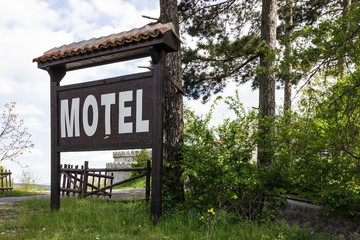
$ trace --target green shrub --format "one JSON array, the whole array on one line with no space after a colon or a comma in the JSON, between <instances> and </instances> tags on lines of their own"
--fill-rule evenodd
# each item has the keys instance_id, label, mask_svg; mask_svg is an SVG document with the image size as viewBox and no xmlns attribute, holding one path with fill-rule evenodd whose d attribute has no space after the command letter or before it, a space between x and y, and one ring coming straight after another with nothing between
<instances>
[{"instance_id":1,"label":"green shrub","mask_svg":"<svg viewBox=\"0 0 360 240\"><path fill-rule=\"evenodd\" d=\"M253 159L256 153L256 145L262 142L262 136L257 127L259 117L255 111L245 111L238 96L225 98L225 102L230 110L236 114L234 119L227 118L217 126L209 126L215 106L220 97L215 101L209 113L204 116L198 116L189 109L185 109L184 115L185 121L181 166L183 170L182 179L185 183L187 204L202 209L208 209L209 207L224 208L229 211L234 211L239 216L246 216L252 219L264 212L263 205L264 200L270 201L275 200L275 196L285 193L297 194L304 197L312 198L315 202L324 206L324 214L336 209L342 209L345 213L352 214L356 209L360 209L360 178L358 148L360 141L360 135L349 130L348 120L344 119L340 122L340 117L346 116L346 108L327 109L334 98L338 99L341 92L333 90L332 95L325 97L322 91L314 89L306 89L305 97L301 101L298 112L279 112L274 120L268 122L274 130L273 148L275 155L274 164L264 167L257 165ZM352 116L353 129L359 122L356 117ZM360 110L354 107L353 111L360 117ZM340 132L344 139L338 140ZM349 144L350 139L355 145Z\"/></svg>"},{"instance_id":2,"label":"green shrub","mask_svg":"<svg viewBox=\"0 0 360 240\"><path fill-rule=\"evenodd\" d=\"M262 182L258 177L256 164L252 159L253 153L255 149L255 143L252 137L256 121L256 114L252 112L247 113L240 102L238 95L237 97L229 97L225 99L225 103L235 114L235 119L226 118L222 124L215 127L209 127L209 123L212 117L212 112L216 105L216 101L213 105L209 113L204 117L196 116L194 112L189 109L185 109L185 115L184 143L182 151L182 158L185 160L182 162L183 174L182 178L185 182L187 203L195 206L200 209L207 209L211 207L221 208L221 207L237 212L239 216L245 214L252 218L259 213L263 191L263 186ZM217 101L221 101L220 97Z\"/></svg>"}]
</instances>

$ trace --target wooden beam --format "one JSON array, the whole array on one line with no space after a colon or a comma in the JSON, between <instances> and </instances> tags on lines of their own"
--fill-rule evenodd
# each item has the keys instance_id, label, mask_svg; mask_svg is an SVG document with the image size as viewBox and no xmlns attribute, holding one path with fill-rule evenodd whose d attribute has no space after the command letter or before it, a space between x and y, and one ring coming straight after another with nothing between
<instances>
[{"instance_id":1,"label":"wooden beam","mask_svg":"<svg viewBox=\"0 0 360 240\"><path fill-rule=\"evenodd\" d=\"M109 172L124 171L126 172L131 171L146 171L147 169L147 167L133 167L131 168L90 168L89 167L88 172L96 172L105 171Z\"/></svg>"},{"instance_id":2,"label":"wooden beam","mask_svg":"<svg viewBox=\"0 0 360 240\"><path fill-rule=\"evenodd\" d=\"M163 154L163 123L162 125L163 117L163 100L164 70L166 58L166 53L164 49L153 49L158 51L153 52L153 58L157 58L157 64L154 64L153 91L153 109L152 118L153 116L152 127L152 179L151 202L151 212L155 224L162 214L162 176Z\"/></svg>"},{"instance_id":3,"label":"wooden beam","mask_svg":"<svg viewBox=\"0 0 360 240\"><path fill-rule=\"evenodd\" d=\"M84 195L84 197L94 194L96 194L98 192L103 191L110 188L110 189L116 186L123 184L127 182L132 181L139 178L143 177L147 174L145 173L143 173L138 175L124 180L107 186L101 188L97 188L96 190L89 192Z\"/></svg>"},{"instance_id":4,"label":"wooden beam","mask_svg":"<svg viewBox=\"0 0 360 240\"><path fill-rule=\"evenodd\" d=\"M59 132L58 127L59 123L58 122L58 106L57 101L58 97L57 90L60 84L60 82L66 74L66 69L62 66L59 67L47 68L47 72L49 73L50 77L50 96L51 104L50 102L51 112L51 202L50 200L51 206L51 210L55 211L60 209L60 176L61 178L60 169L60 152L58 148L58 136Z\"/></svg>"},{"instance_id":5,"label":"wooden beam","mask_svg":"<svg viewBox=\"0 0 360 240\"><path fill-rule=\"evenodd\" d=\"M166 78L178 89L178 91L184 95L185 95L185 92L181 84L177 81L171 76L168 74L166 74Z\"/></svg>"}]
</instances>

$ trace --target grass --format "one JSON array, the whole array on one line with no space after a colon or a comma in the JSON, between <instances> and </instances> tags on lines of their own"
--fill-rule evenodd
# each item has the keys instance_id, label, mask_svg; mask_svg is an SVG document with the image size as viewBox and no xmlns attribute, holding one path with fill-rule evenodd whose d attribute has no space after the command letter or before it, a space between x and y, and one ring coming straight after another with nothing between
<instances>
[{"instance_id":1,"label":"grass","mask_svg":"<svg viewBox=\"0 0 360 240\"><path fill-rule=\"evenodd\" d=\"M12 189L14 190L0 191L0 198L7 197L15 197L30 196L39 194L39 192L33 191L27 191L16 188Z\"/></svg>"},{"instance_id":2,"label":"grass","mask_svg":"<svg viewBox=\"0 0 360 240\"><path fill-rule=\"evenodd\" d=\"M246 239L335 239L328 235L316 235L308 229L296 226L290 227L283 222L260 224L243 220L241 221L232 214L216 210L203 213L199 213L193 210L166 212L155 227L150 219L149 206L146 202L140 202L127 204L114 201L106 202L93 199L84 199L70 198L61 200L61 207L59 211L51 212L49 208L50 204L49 199L29 200L20 203L8 210L16 213L0 219L0 239Z\"/></svg>"},{"instance_id":3,"label":"grass","mask_svg":"<svg viewBox=\"0 0 360 240\"><path fill-rule=\"evenodd\" d=\"M117 186L112 189L128 189L141 188L145 188L146 186L146 176L143 177L138 179L136 179L134 180Z\"/></svg>"}]
</instances>

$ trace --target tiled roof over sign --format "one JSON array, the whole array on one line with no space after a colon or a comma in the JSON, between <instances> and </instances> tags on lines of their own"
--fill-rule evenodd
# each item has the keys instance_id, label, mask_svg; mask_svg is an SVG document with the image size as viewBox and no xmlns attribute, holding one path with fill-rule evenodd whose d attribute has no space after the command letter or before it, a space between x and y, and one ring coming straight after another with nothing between
<instances>
[{"instance_id":1,"label":"tiled roof over sign","mask_svg":"<svg viewBox=\"0 0 360 240\"><path fill-rule=\"evenodd\" d=\"M157 37L165 34L166 32L171 31L179 38L175 33L175 29L172 23L167 23L163 24L159 23L152 25L147 25L140 28L136 28L129 31L98 38L94 38L92 39L74 43L51 49L46 52L41 56L34 59L33 58L33 62L42 62L51 61L74 56L82 54L89 53L103 49L120 46L125 44L134 42L138 42Z\"/></svg>"}]
</instances>

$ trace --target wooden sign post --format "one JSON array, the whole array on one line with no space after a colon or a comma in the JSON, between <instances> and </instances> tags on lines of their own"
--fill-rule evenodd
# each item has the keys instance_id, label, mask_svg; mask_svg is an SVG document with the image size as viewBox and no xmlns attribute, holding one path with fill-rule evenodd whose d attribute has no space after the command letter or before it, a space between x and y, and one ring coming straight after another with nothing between
<instances>
[{"instance_id":1,"label":"wooden sign post","mask_svg":"<svg viewBox=\"0 0 360 240\"><path fill-rule=\"evenodd\" d=\"M151 214L156 217L160 217L162 210L162 169L163 147L163 82L165 81L164 70L166 58L166 53L178 50L180 42L171 23L163 24L148 25L137 29L96 39L92 39L55 48L34 59L40 69L46 70L50 74L51 88L51 210L58 210L60 206L60 152L135 149L152 148L152 177L151 200ZM148 56L152 58L153 70L149 72L105 79L77 84L60 86L60 82L69 71L140 58Z\"/></svg>"}]
</instances>

